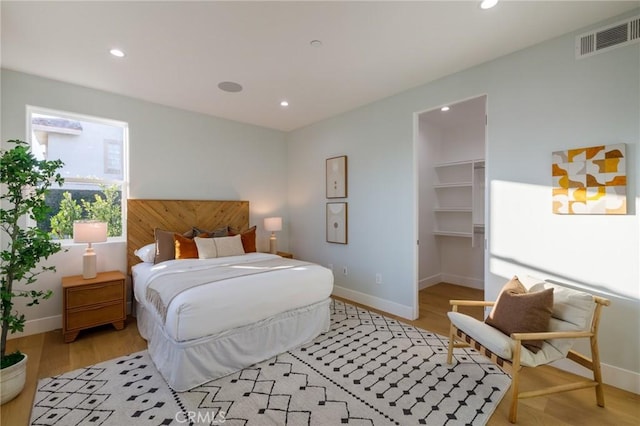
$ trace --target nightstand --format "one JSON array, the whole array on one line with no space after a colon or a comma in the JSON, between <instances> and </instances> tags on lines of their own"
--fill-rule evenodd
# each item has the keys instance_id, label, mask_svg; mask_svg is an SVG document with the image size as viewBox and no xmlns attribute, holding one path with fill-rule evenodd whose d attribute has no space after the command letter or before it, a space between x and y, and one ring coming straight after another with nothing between
<instances>
[{"instance_id":1,"label":"nightstand","mask_svg":"<svg viewBox=\"0 0 640 426\"><path fill-rule=\"evenodd\" d=\"M125 276L120 271L100 272L94 279L83 279L82 275L62 277L63 301L63 336L66 343L74 341L81 330L110 323L118 330L123 329L126 317Z\"/></svg>"},{"instance_id":2,"label":"nightstand","mask_svg":"<svg viewBox=\"0 0 640 426\"><path fill-rule=\"evenodd\" d=\"M279 251L275 254L284 258L288 258L293 259L293 254L286 252Z\"/></svg>"}]
</instances>

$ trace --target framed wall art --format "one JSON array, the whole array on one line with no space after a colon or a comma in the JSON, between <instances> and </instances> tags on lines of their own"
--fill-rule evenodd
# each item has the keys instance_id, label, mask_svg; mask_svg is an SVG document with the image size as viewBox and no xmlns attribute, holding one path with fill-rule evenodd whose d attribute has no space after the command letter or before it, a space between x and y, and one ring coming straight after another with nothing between
<instances>
[{"instance_id":1,"label":"framed wall art","mask_svg":"<svg viewBox=\"0 0 640 426\"><path fill-rule=\"evenodd\" d=\"M326 204L326 241L332 243L347 244L347 202L331 202Z\"/></svg>"},{"instance_id":2,"label":"framed wall art","mask_svg":"<svg viewBox=\"0 0 640 426\"><path fill-rule=\"evenodd\" d=\"M337 156L339 157L328 158L326 161L326 198L347 198L347 156Z\"/></svg>"},{"instance_id":3,"label":"framed wall art","mask_svg":"<svg viewBox=\"0 0 640 426\"><path fill-rule=\"evenodd\" d=\"M573 215L580 214L604 214L608 215L627 214L625 148L625 144L616 144L589 147L553 152L552 171L553 187L552 191L553 213Z\"/></svg>"}]
</instances>

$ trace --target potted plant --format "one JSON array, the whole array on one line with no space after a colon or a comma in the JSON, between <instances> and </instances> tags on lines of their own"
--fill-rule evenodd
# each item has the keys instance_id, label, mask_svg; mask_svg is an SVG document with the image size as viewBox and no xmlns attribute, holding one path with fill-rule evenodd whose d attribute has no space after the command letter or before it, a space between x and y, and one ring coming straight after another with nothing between
<instances>
[{"instance_id":1,"label":"potted plant","mask_svg":"<svg viewBox=\"0 0 640 426\"><path fill-rule=\"evenodd\" d=\"M39 265L40 261L61 250L60 244L52 241L50 233L28 224L44 220L49 209L45 203L45 197L51 185L55 183L62 185L63 179L57 171L64 164L59 160L51 161L38 159L30 152L28 143L18 140L9 140L8 144L14 144L13 148L0 151L0 183L2 187L2 194L0 198L0 224L1 232L0 273L1 277L0 302L1 340L0 368L1 404L21 393L26 375L26 355L19 352L6 354L7 333L23 331L26 317L14 310L14 297L24 297L28 299L27 306L37 305L43 299L48 299L52 294L52 290L26 290L24 286L35 282L38 275L45 271L55 270L55 267Z\"/></svg>"}]
</instances>

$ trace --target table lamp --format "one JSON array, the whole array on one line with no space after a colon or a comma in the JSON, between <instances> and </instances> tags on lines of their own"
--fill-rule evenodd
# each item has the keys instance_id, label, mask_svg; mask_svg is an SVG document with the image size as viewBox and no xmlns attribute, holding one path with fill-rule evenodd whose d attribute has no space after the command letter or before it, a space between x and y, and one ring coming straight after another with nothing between
<instances>
[{"instance_id":1,"label":"table lamp","mask_svg":"<svg viewBox=\"0 0 640 426\"><path fill-rule=\"evenodd\" d=\"M83 279L89 279L97 277L96 266L96 255L92 247L92 243L107 242L107 223L94 220L83 220L81 221L74 221L73 226L73 239L75 243L88 243L88 246L83 256Z\"/></svg>"},{"instance_id":2,"label":"table lamp","mask_svg":"<svg viewBox=\"0 0 640 426\"><path fill-rule=\"evenodd\" d=\"M264 226L266 231L271 231L270 242L270 253L275 254L277 253L277 242L275 232L282 230L282 217L271 217L264 219Z\"/></svg>"}]
</instances>

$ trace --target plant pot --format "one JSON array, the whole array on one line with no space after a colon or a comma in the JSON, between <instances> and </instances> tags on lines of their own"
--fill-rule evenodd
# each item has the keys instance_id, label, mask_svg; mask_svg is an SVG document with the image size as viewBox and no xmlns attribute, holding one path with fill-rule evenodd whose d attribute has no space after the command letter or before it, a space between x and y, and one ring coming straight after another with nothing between
<instances>
[{"instance_id":1,"label":"plant pot","mask_svg":"<svg viewBox=\"0 0 640 426\"><path fill-rule=\"evenodd\" d=\"M27 355L23 354L22 360L15 364L0 370L0 404L3 404L13 399L21 392L25 385L26 377Z\"/></svg>"}]
</instances>

